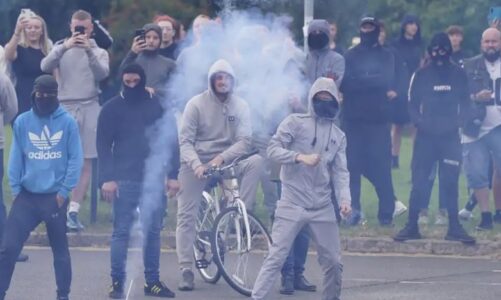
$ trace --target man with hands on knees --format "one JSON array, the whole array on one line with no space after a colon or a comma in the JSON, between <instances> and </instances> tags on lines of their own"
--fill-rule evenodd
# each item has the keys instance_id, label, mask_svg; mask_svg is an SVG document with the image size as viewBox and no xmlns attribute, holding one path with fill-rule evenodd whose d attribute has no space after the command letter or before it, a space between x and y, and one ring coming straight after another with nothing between
<instances>
[{"instance_id":1,"label":"man with hands on knees","mask_svg":"<svg viewBox=\"0 0 501 300\"><path fill-rule=\"evenodd\" d=\"M41 222L45 223L49 242L53 252L57 291L57 299L67 300L69 295L72 276L71 261L66 233L66 210L70 192L76 185L80 176L83 163L83 156L77 124L73 118L59 105L58 96L58 85L55 79L49 75L42 75L35 80L32 96L32 109L20 115L16 120L13 127L13 139L10 152L8 177L14 200L5 227L5 235L0 250L0 299L3 300L10 283L17 257L30 234Z\"/></svg>"},{"instance_id":2,"label":"man with hands on knees","mask_svg":"<svg viewBox=\"0 0 501 300\"><path fill-rule=\"evenodd\" d=\"M273 286L276 278L289 252L295 237L304 226L310 231L310 235L317 245L318 259L324 274L322 300L340 300L342 277L342 269L339 230L331 197L333 183L341 215L347 217L351 212L351 198L349 186L349 175L346 159L346 139L344 133L333 123L339 109L339 94L335 83L331 78L320 77L314 82L309 95L309 112L305 114L292 114L282 122L270 142L267 152L270 159L282 164L281 174L282 190L281 198L278 202L272 232L273 243L256 280L252 294L252 299L265 299Z\"/></svg>"},{"instance_id":3,"label":"man with hands on knees","mask_svg":"<svg viewBox=\"0 0 501 300\"><path fill-rule=\"evenodd\" d=\"M252 133L249 108L246 101L234 95L235 85L235 75L232 67L227 61L220 59L213 64L209 71L208 78L208 89L188 101L182 117L179 139L181 154L181 165L179 173L179 182L181 186L178 196L178 205L176 239L178 259L181 271L181 280L178 286L179 290L190 291L194 289L194 274L192 270L193 260L193 245L196 235L196 230L195 226L202 193L206 184L203 172L210 166L216 167L230 163L236 158L250 152L251 139ZM255 202L257 188L263 169L263 158L258 155L254 155L239 163L237 170L240 181L240 193L248 210L252 210Z\"/></svg>"}]
</instances>

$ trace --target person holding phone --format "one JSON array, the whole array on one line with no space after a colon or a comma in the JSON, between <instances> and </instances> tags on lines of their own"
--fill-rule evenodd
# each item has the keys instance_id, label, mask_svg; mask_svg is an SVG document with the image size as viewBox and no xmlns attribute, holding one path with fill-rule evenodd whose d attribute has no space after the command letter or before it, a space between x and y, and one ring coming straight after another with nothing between
<instances>
[{"instance_id":1,"label":"person holding phone","mask_svg":"<svg viewBox=\"0 0 501 300\"><path fill-rule=\"evenodd\" d=\"M160 48L162 41L162 29L156 24L151 23L144 25L143 28L136 30L131 49L122 62L120 68L122 70L128 65L132 63L137 63L143 68L146 74L146 86L162 100L167 100L165 98L167 87L167 83L177 64L173 60L163 56L160 53Z\"/></svg>"},{"instance_id":2,"label":"person holding phone","mask_svg":"<svg viewBox=\"0 0 501 300\"><path fill-rule=\"evenodd\" d=\"M68 213L68 227L72 230L82 230L83 226L80 222L78 216L79 209L88 189L92 172L92 159L97 158L96 138L97 119L100 111L99 98L100 91L99 83L109 75L109 56L106 51L98 47L94 39L90 38L93 31L92 15L83 10L78 10L72 16L70 26L71 36L57 43L46 57L41 62L42 71L50 73L55 71L59 82L59 100L64 108L77 120L81 136L85 161L79 183L73 191Z\"/></svg>"},{"instance_id":3,"label":"person holding phone","mask_svg":"<svg viewBox=\"0 0 501 300\"><path fill-rule=\"evenodd\" d=\"M18 103L18 115L31 109L31 92L35 78L45 73L41 69L40 64L42 60L50 51L52 47L52 43L49 38L46 24L44 19L30 11L23 10L20 15L13 34L10 40L5 47L5 59L12 64L12 71L15 78L15 86Z\"/></svg>"}]
</instances>

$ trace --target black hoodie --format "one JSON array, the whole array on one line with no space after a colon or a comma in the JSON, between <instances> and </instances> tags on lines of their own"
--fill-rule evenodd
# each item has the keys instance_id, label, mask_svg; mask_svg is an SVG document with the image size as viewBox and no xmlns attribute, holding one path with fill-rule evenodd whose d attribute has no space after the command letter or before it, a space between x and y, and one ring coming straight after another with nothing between
<instances>
[{"instance_id":1,"label":"black hoodie","mask_svg":"<svg viewBox=\"0 0 501 300\"><path fill-rule=\"evenodd\" d=\"M415 73L411 81L409 93L409 111L412 121L418 129L418 134L437 135L451 134L458 135L460 127L463 127L471 111L469 96L467 75L465 71L450 60L446 60L441 66L433 62L419 70ZM429 48L429 52L435 47L444 47L449 50L449 55L452 52L449 39L445 33L439 33L434 36Z\"/></svg>"},{"instance_id":2,"label":"black hoodie","mask_svg":"<svg viewBox=\"0 0 501 300\"><path fill-rule=\"evenodd\" d=\"M408 76L405 81L408 88L410 80L413 73L420 67L420 63L423 55L423 45L421 37L421 32L420 23L418 17L411 14L409 14L404 16L401 23L401 30L400 35L395 41L392 46L395 48L399 55L403 60L406 67ZM411 23L416 23L418 27L417 33L411 41L407 39L404 34L406 25Z\"/></svg>"},{"instance_id":3,"label":"black hoodie","mask_svg":"<svg viewBox=\"0 0 501 300\"><path fill-rule=\"evenodd\" d=\"M142 79L138 86L145 92L141 93L126 93L123 86L121 93L108 101L103 107L99 116L97 131L97 147L100 185L108 181L116 181L125 180L137 182L143 182L145 162L150 153L151 138L158 130L151 126L162 117L164 111L157 98L152 96L144 90L145 80L144 72L140 75ZM179 149L177 137L177 128L175 120L171 115L168 124L161 125L171 129L172 135L167 151L170 159L167 163L168 178L176 179L179 167ZM128 70L131 66L127 66L124 70ZM136 95L130 98L126 95ZM131 70L126 73L133 73Z\"/></svg>"}]
</instances>

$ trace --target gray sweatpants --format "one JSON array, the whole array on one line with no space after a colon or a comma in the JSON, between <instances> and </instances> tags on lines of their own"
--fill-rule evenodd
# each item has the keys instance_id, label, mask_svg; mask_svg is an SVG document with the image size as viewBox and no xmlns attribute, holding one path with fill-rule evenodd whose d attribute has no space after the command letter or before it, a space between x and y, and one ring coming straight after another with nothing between
<instances>
[{"instance_id":1,"label":"gray sweatpants","mask_svg":"<svg viewBox=\"0 0 501 300\"><path fill-rule=\"evenodd\" d=\"M273 243L260 271L252 292L252 299L265 299L272 288L288 254L296 236L303 226L309 229L312 239L317 244L318 260L324 274L322 300L340 300L342 281L342 270L339 234L338 227L336 222L334 208L332 204L319 210L310 211L290 203L283 199L278 202L272 232L272 237Z\"/></svg>"},{"instance_id":2,"label":"gray sweatpants","mask_svg":"<svg viewBox=\"0 0 501 300\"><path fill-rule=\"evenodd\" d=\"M181 187L177 197L178 203L176 238L176 248L179 264L181 268L191 268L193 263L193 244L195 240L196 233L196 229L195 225L203 190L206 184L206 180L201 180L196 177L193 170L187 164L182 164L179 172L178 179ZM263 159L260 155L255 155L239 163L237 170L239 177L240 194L248 209L251 211L255 203L257 187L263 170Z\"/></svg>"}]
</instances>

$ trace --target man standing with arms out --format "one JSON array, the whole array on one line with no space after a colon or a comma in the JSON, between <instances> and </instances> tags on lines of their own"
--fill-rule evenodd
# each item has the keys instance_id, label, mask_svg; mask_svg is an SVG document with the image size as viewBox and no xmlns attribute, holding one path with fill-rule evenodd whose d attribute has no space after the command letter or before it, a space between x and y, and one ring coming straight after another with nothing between
<instances>
[{"instance_id":1,"label":"man standing with arms out","mask_svg":"<svg viewBox=\"0 0 501 300\"><path fill-rule=\"evenodd\" d=\"M0 182L3 182L4 168L3 159L5 138L4 127L5 125L10 123L13 120L17 113L18 105L15 89L7 75L0 71L0 157L2 160L0 164ZM6 210L3 199L3 186L4 185L0 184L0 244L1 246L6 216Z\"/></svg>"},{"instance_id":2,"label":"man standing with arms out","mask_svg":"<svg viewBox=\"0 0 501 300\"><path fill-rule=\"evenodd\" d=\"M221 59L215 62L209 70L207 90L188 101L183 115L179 138L181 154L181 165L179 173L179 182L181 187L178 197L177 228L176 235L177 254L182 277L178 287L181 291L190 291L194 289L194 275L192 270L193 260L193 245L195 238L195 225L202 192L206 184L203 173L207 168L213 166L218 167L226 163L230 163L236 158L250 151L252 133L249 108L245 101L233 94L235 87L235 80L233 68L227 61ZM246 205L248 210L252 210L255 202L257 188L263 169L263 159L258 155L254 155L240 163L237 171L240 178L240 193Z\"/></svg>"},{"instance_id":3,"label":"man standing with arms out","mask_svg":"<svg viewBox=\"0 0 501 300\"><path fill-rule=\"evenodd\" d=\"M361 209L361 176L363 175L374 185L379 201L378 219L381 226L388 226L392 224L395 207L395 197L392 181L391 166L390 103L397 96L395 84L396 80L395 71L395 58L392 52L378 43L379 31L379 22L373 17L368 16L363 18L360 23L360 31L361 43L345 53L346 65L346 72L341 85L341 91L344 95L343 129L345 130L347 141L347 152L348 168L350 172L350 184L353 212L347 223L355 227L360 221L362 216Z\"/></svg>"},{"instance_id":4,"label":"man standing with arms out","mask_svg":"<svg viewBox=\"0 0 501 300\"><path fill-rule=\"evenodd\" d=\"M338 227L332 202L332 191L330 183L332 180L342 216L347 216L351 210L350 204L349 177L345 157L346 141L344 134L334 123L339 107L337 86L331 78L318 78L309 92L309 114L291 114L281 123L270 143L267 151L270 159L282 164L282 168L280 176L283 188L281 198L277 205L272 233L273 244L264 262L256 281L252 294L252 299L265 299L274 284L275 279L287 256L295 237L303 227L307 228L318 247L318 260L324 273L322 300L339 300L341 292L342 272L343 267L340 260L341 253Z\"/></svg>"},{"instance_id":5,"label":"man standing with arms out","mask_svg":"<svg viewBox=\"0 0 501 300\"><path fill-rule=\"evenodd\" d=\"M33 100L32 110L22 114L16 119L13 130L13 138L9 160L9 182L14 199L5 228L5 234L0 251L0 299L4 299L7 290L9 286L14 269L16 259L30 234L41 222L45 223L49 242L53 252L57 291L57 300L68 300L72 276L71 261L66 233L66 211L69 194L78 182L83 162L82 148L77 125L75 121L59 104L57 96L58 84L51 75L42 75L36 79L32 96Z\"/></svg>"},{"instance_id":6,"label":"man standing with arms out","mask_svg":"<svg viewBox=\"0 0 501 300\"><path fill-rule=\"evenodd\" d=\"M159 52L160 46L162 42L162 30L157 24L147 24L143 26L144 33L144 37L139 36L135 36L131 50L124 59L121 65L121 69L132 63L137 63L143 68L146 75L146 86L154 91L161 100L165 95L169 78L175 68L175 62L171 59L162 56Z\"/></svg>"},{"instance_id":7,"label":"man standing with arms out","mask_svg":"<svg viewBox=\"0 0 501 300\"><path fill-rule=\"evenodd\" d=\"M109 297L115 299L124 299L124 285L126 274L126 264L129 239L136 209L140 207L140 219L144 233L143 252L146 283L144 287L144 295L168 298L172 298L176 295L159 279L160 235L165 208L162 198L151 196L144 197L144 183L145 174L152 171L145 168L147 159L151 152L150 146L152 142L147 133L155 130L155 123L163 116L163 109L158 99L150 95L145 88L146 78L143 68L135 63L125 67L122 74L122 90L119 95L108 101L101 111L98 122L97 140L98 160L101 189L104 199L113 202L113 212L114 218L111 245L111 270L112 284ZM176 181L179 164L179 152L177 140L177 130L174 116L169 124L161 124L169 127L175 134L169 144L170 148L166 149L169 158L168 167L171 171L168 175L169 181ZM164 180L159 180L158 184L162 186Z\"/></svg>"},{"instance_id":8,"label":"man standing with arms out","mask_svg":"<svg viewBox=\"0 0 501 300\"><path fill-rule=\"evenodd\" d=\"M478 123L479 127L475 137L463 135L463 142L465 171L469 188L474 190L474 198L478 201L482 214L481 222L476 228L480 230L488 230L493 228L492 221L492 214L489 208L489 172L492 172L489 166L491 158L494 163L494 167L499 169L501 165L501 63L500 53L501 49L501 32L495 28L489 28L483 32L481 42L482 54L465 61L465 68L469 81L471 98L482 113ZM496 219L501 220L501 207L496 207Z\"/></svg>"},{"instance_id":9,"label":"man standing with arms out","mask_svg":"<svg viewBox=\"0 0 501 300\"><path fill-rule=\"evenodd\" d=\"M406 226L393 238L397 241L402 241L421 238L418 227L419 211L423 206L429 186L429 176L435 164L438 162L439 184L443 186L444 193L440 193L440 197L448 197L443 202L447 205L449 224L446 240L459 241L465 243L475 243L475 239L467 234L459 222L458 217L458 185L461 162L461 147L459 129L464 123L471 112L468 91L468 84L465 72L458 66L450 61L452 46L446 33L442 32L434 35L428 48L428 52L431 58L431 63L416 72L412 78L409 93L409 110L411 118L417 129L416 139L414 144L412 168L412 188L410 198L409 220Z\"/></svg>"},{"instance_id":10,"label":"man standing with arms out","mask_svg":"<svg viewBox=\"0 0 501 300\"><path fill-rule=\"evenodd\" d=\"M77 121L82 141L84 157L84 164L79 182L72 194L72 199L69 206L68 217L68 228L74 230L82 230L83 226L78 219L78 213L80 206L86 195L89 185L92 172L92 159L97 158L96 143L96 137L97 119L100 111L99 100L99 82L107 77L109 73L109 57L106 51L98 47L95 41L90 38L93 30L92 17L87 11L79 10L72 15L70 26L72 36L57 43L48 55L41 61L41 67L44 72L51 73L56 69L59 82L59 99L62 105Z\"/></svg>"},{"instance_id":11,"label":"man standing with arms out","mask_svg":"<svg viewBox=\"0 0 501 300\"><path fill-rule=\"evenodd\" d=\"M403 17L401 24L401 31L400 35L392 45L396 50L398 54L402 59L406 68L405 89L407 91L409 87L410 79L412 75L419 67L421 63L423 48L419 19L416 15L408 14ZM395 99L396 103L395 116L394 123L392 127L392 168L399 168L399 156L402 133L404 126L410 122L410 119L408 111L408 103L407 94L401 95Z\"/></svg>"}]
</instances>

